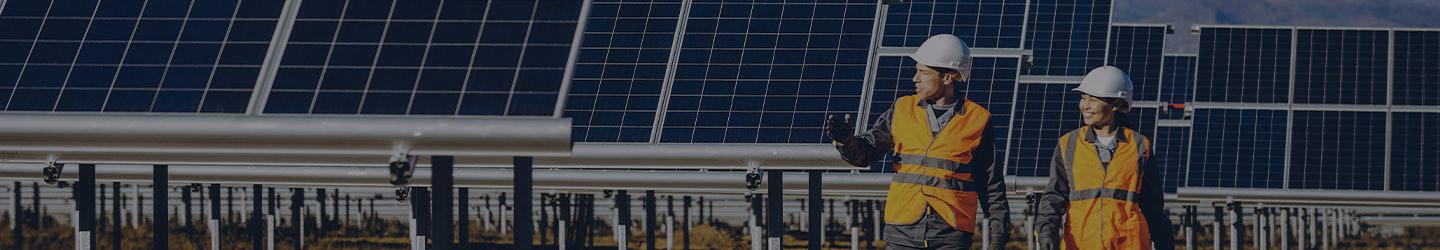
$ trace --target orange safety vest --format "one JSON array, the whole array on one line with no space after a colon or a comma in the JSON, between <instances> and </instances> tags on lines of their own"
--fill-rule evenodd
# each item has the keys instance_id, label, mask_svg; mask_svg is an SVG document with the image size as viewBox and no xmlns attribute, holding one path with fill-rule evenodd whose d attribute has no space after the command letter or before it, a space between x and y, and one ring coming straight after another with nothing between
<instances>
[{"instance_id":1,"label":"orange safety vest","mask_svg":"<svg viewBox=\"0 0 1440 250\"><path fill-rule=\"evenodd\" d=\"M1063 243L1064 249L1149 249L1151 245L1148 224L1136 200L1141 192L1142 172L1140 165L1141 159L1150 157L1148 138L1129 128L1122 128L1109 164L1105 167L1101 162L1095 145L1085 139L1092 130L1088 125L1069 133L1060 139L1062 160L1069 161L1071 185Z\"/></svg>"},{"instance_id":2,"label":"orange safety vest","mask_svg":"<svg viewBox=\"0 0 1440 250\"><path fill-rule=\"evenodd\" d=\"M977 149L991 114L987 110L970 100L965 100L939 133L932 134L929 122L932 116L931 110L917 106L919 98L915 96L905 96L895 102L891 127L893 150L899 158L894 167L895 173L889 188L884 214L884 221L888 224L902 225L916 223L924 214L928 205L948 224L959 231L975 233L977 203L977 187L972 184L971 168L968 164L973 160L972 151Z\"/></svg>"}]
</instances>

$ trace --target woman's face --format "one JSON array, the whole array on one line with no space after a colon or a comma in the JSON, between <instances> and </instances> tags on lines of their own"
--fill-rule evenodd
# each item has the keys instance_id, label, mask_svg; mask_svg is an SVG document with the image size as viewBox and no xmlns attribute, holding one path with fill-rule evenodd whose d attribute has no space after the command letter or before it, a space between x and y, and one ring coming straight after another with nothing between
<instances>
[{"instance_id":1,"label":"woman's face","mask_svg":"<svg viewBox=\"0 0 1440 250\"><path fill-rule=\"evenodd\" d=\"M1109 102L1104 98L1097 97L1082 93L1079 103L1079 107L1084 123L1090 126L1101 126L1112 125L1115 119L1115 114L1121 111L1121 107Z\"/></svg>"}]
</instances>

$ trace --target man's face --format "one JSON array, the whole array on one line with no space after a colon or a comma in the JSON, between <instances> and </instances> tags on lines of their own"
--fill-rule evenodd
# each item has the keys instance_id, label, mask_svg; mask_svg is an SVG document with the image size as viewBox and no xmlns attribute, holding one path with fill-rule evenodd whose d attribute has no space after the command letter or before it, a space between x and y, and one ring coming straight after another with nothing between
<instances>
[{"instance_id":1,"label":"man's face","mask_svg":"<svg viewBox=\"0 0 1440 250\"><path fill-rule=\"evenodd\" d=\"M916 72L911 81L915 84L916 94L926 100L933 101L945 95L946 87L958 77L958 73L952 71L946 74L942 74L934 68L918 63L915 66Z\"/></svg>"}]
</instances>

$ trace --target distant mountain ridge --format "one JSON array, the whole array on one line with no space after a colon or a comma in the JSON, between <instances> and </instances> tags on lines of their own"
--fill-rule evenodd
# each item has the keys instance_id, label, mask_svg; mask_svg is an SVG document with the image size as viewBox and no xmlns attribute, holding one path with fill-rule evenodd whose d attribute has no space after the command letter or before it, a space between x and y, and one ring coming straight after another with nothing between
<instances>
[{"instance_id":1,"label":"distant mountain ridge","mask_svg":"<svg viewBox=\"0 0 1440 250\"><path fill-rule=\"evenodd\" d=\"M1284 25L1312 26L1385 27L1440 28L1440 5L1440 0L1388 0L1374 1L1352 0L1116 0L1113 21L1123 23L1168 23L1176 27L1176 34L1169 37L1167 41L1166 52L1179 53L1195 53L1198 37L1189 33L1189 28L1196 24Z\"/></svg>"}]
</instances>

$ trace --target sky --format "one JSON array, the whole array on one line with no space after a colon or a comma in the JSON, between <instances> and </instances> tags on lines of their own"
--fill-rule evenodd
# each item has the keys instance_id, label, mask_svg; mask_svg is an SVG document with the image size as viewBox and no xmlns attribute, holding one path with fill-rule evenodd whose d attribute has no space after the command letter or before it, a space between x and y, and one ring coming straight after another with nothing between
<instances>
[{"instance_id":1,"label":"sky","mask_svg":"<svg viewBox=\"0 0 1440 250\"><path fill-rule=\"evenodd\" d=\"M1319 26L1371 27L1440 28L1440 0L1225 0L1116 0L1113 21L1117 23L1157 23L1174 25L1175 33L1167 38L1166 53L1195 53L1198 37L1190 32L1192 25L1217 24Z\"/></svg>"}]
</instances>

